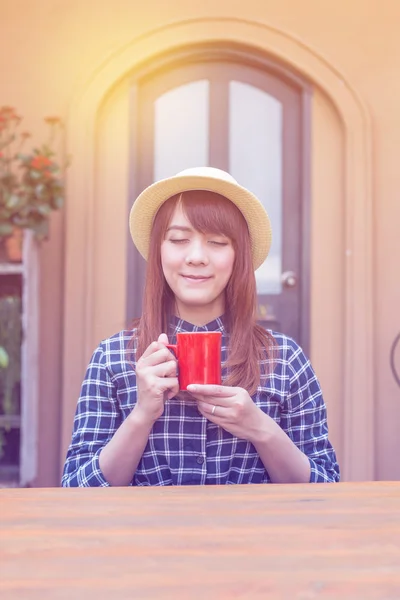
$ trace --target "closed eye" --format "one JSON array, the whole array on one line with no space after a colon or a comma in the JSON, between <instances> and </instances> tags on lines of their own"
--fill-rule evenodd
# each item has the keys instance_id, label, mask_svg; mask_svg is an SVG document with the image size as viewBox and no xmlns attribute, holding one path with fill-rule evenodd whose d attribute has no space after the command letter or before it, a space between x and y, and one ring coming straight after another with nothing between
<instances>
[{"instance_id":1,"label":"closed eye","mask_svg":"<svg viewBox=\"0 0 400 600\"><path fill-rule=\"evenodd\" d=\"M169 241L174 244L179 244L189 241L188 239L170 239Z\"/></svg>"},{"instance_id":2,"label":"closed eye","mask_svg":"<svg viewBox=\"0 0 400 600\"><path fill-rule=\"evenodd\" d=\"M228 242L219 242L214 240L210 240L209 244L210 243L214 245L221 246L227 246L228 244Z\"/></svg>"}]
</instances>

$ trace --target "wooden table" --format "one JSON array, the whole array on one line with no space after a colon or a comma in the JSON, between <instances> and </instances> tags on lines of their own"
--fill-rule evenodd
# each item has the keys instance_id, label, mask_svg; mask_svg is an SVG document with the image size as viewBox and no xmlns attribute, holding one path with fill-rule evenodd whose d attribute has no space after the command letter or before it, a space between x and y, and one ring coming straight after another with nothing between
<instances>
[{"instance_id":1,"label":"wooden table","mask_svg":"<svg viewBox=\"0 0 400 600\"><path fill-rule=\"evenodd\" d=\"M202 487L56 489L36 489L0 490L0 598L7 600L24 599L115 599L180 598L184 599L279 598L310 600L315 598L348 599L400 599L400 482L376 482L308 485L278 485Z\"/></svg>"}]
</instances>

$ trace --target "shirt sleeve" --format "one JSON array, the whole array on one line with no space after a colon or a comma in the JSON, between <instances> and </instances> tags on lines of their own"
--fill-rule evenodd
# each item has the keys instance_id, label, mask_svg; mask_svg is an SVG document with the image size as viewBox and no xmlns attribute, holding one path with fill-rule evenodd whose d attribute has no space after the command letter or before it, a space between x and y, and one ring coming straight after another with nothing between
<instances>
[{"instance_id":1,"label":"shirt sleeve","mask_svg":"<svg viewBox=\"0 0 400 600\"><path fill-rule=\"evenodd\" d=\"M328 438L327 412L319 383L310 362L306 357L302 349L293 342L288 358L288 367L290 379L290 389L287 404L281 416L281 425L292 440L309 459L311 470L310 483L323 482L337 482L340 478L340 472L335 452Z\"/></svg>"},{"instance_id":2,"label":"shirt sleeve","mask_svg":"<svg viewBox=\"0 0 400 600\"><path fill-rule=\"evenodd\" d=\"M117 399L116 387L105 362L104 352L101 343L94 353L88 366L82 386L74 420L72 439L67 453L61 485L65 487L86 487L105 486L109 485L100 468L99 461L100 452L113 436L122 421Z\"/></svg>"}]
</instances>

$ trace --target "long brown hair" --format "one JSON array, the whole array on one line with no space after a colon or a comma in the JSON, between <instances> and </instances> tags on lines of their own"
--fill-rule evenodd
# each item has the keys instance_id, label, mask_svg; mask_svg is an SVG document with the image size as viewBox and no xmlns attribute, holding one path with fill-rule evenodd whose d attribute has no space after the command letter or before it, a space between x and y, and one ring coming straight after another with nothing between
<instances>
[{"instance_id":1,"label":"long brown hair","mask_svg":"<svg viewBox=\"0 0 400 600\"><path fill-rule=\"evenodd\" d=\"M275 343L273 336L256 323L257 294L248 226L240 210L227 198L213 192L196 190L183 192L168 199L159 209L154 220L152 228L144 292L142 317L136 321L137 360L145 350L160 334L168 331L175 309L175 301L173 293L166 281L162 268L160 248L176 206L180 203L186 216L194 228L202 233L213 233L225 235L231 240L235 253L233 270L225 291L226 297L224 319L224 324L229 335L228 359L225 365L228 373L225 385L245 388L252 396L260 384L261 377L267 375L269 359L273 359Z\"/></svg>"}]
</instances>

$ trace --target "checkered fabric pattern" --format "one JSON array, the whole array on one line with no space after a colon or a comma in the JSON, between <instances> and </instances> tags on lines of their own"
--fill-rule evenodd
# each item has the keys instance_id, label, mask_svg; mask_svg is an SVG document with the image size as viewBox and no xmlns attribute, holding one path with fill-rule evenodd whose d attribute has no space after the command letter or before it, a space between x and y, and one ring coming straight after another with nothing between
<instances>
[{"instance_id":1,"label":"checkered fabric pattern","mask_svg":"<svg viewBox=\"0 0 400 600\"><path fill-rule=\"evenodd\" d=\"M142 457L131 483L138 486L163 485L239 484L270 483L270 478L252 443L237 438L203 417L199 412L194 401L185 402L176 397L166 403L163 415L155 422ZM125 330L102 342L94 352L86 373L76 411L72 439L67 455L62 482L62 486L109 486L98 465L100 452L135 406L137 391L132 350L127 355L127 348L133 334L132 330ZM278 333L272 332L278 346L274 369L252 399L266 413L275 420L309 460L311 468L310 482L334 482L339 480L339 468L334 451L329 441L325 406L319 384L310 363L299 346L290 338ZM176 333L182 331L222 331L222 363L226 360L227 335L221 317L201 328L176 318L169 333L170 342L175 343Z\"/></svg>"}]
</instances>

